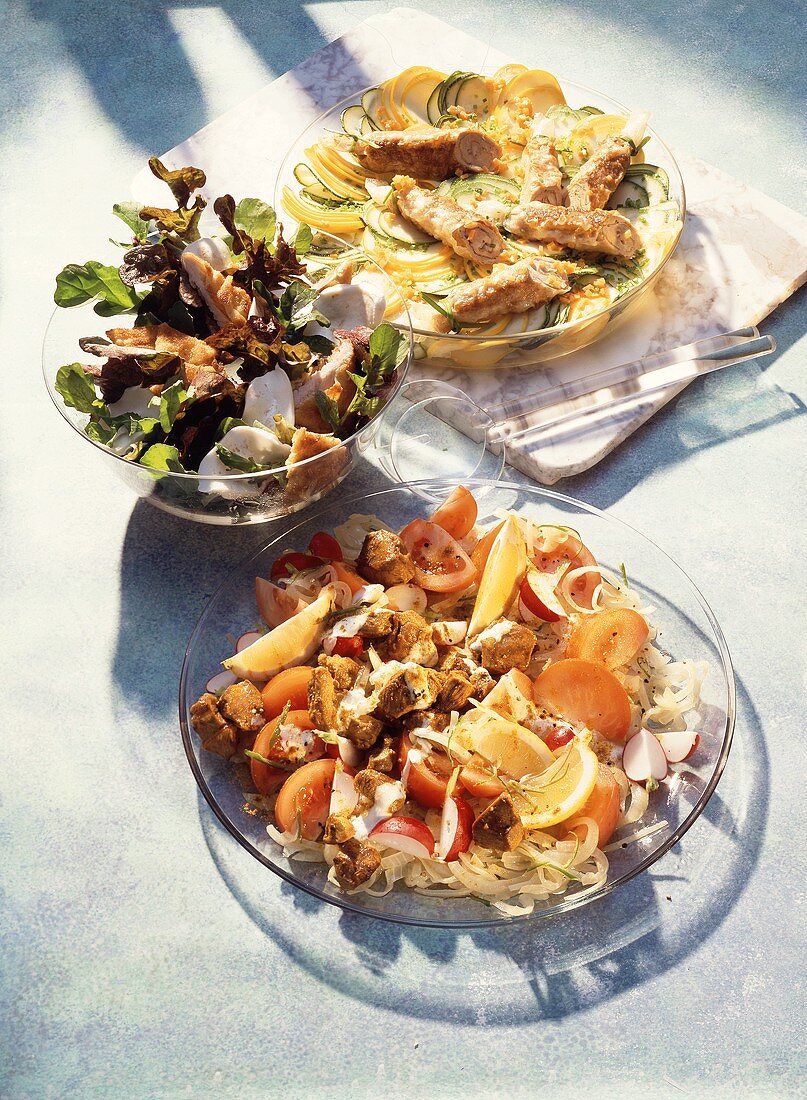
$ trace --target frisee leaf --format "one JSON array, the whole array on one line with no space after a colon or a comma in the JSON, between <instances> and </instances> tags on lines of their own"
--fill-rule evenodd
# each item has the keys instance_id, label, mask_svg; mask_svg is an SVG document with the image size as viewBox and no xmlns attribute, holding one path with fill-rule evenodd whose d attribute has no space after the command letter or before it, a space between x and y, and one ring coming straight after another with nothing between
<instances>
[{"instance_id":1,"label":"frisee leaf","mask_svg":"<svg viewBox=\"0 0 807 1100\"><path fill-rule=\"evenodd\" d=\"M103 316L111 316L136 309L142 298L130 287L126 286L120 278L117 268L101 264L97 261L89 261L85 264L67 264L56 277L55 304L63 308L70 308L98 298L94 311Z\"/></svg>"},{"instance_id":2,"label":"frisee leaf","mask_svg":"<svg viewBox=\"0 0 807 1100\"><path fill-rule=\"evenodd\" d=\"M90 414L94 411L95 403L98 399L93 384L80 363L73 363L62 366L58 369L56 377L55 387L66 405L74 408L83 413Z\"/></svg>"}]
</instances>

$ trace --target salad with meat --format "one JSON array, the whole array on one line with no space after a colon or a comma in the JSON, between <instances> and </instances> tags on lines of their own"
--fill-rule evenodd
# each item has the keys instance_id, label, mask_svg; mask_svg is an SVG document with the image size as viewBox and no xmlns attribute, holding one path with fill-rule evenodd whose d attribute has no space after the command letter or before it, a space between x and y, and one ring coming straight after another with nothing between
<instances>
[{"instance_id":1,"label":"salad with meat","mask_svg":"<svg viewBox=\"0 0 807 1100\"><path fill-rule=\"evenodd\" d=\"M458 486L432 515L393 532L372 516L353 515L332 532L318 532L307 548L285 550L254 584L261 629L245 633L190 710L190 721L205 750L225 758L249 788L245 810L266 815L268 835L290 859L322 860L331 883L341 890L385 894L398 885L433 896L473 896L509 915L525 914L567 892L598 889L607 879L609 844L623 846L665 827L665 821L641 824L655 791L675 766L698 750L698 706L705 665L672 657L659 648L651 614L627 580L600 565L575 530L503 510L491 526L481 527L473 494Z\"/></svg>"},{"instance_id":2,"label":"salad with meat","mask_svg":"<svg viewBox=\"0 0 807 1100\"><path fill-rule=\"evenodd\" d=\"M133 203L117 204L112 210L130 229L120 265L108 266L95 261L67 265L56 278L55 303L68 308L92 302L99 318L116 318L114 327L78 341L86 360L61 366L54 384L65 405L86 415L85 434L128 461L158 470L201 475L193 491L235 498L244 492L243 480L227 483L230 474L267 474L267 484L293 501L310 493L312 479L328 481L330 467L298 466L305 460L330 452L376 415L394 387L407 344L400 331L383 321L388 307L383 277L372 272L355 252L347 259L303 225L288 243L271 207L257 198L218 197L212 204L219 232L201 235L207 203L199 192L207 180L196 166L171 170L152 157L150 169L170 190L176 207L146 207Z\"/></svg>"},{"instance_id":3,"label":"salad with meat","mask_svg":"<svg viewBox=\"0 0 807 1100\"><path fill-rule=\"evenodd\" d=\"M659 267L680 235L682 212L664 168L645 162L647 112L607 114L592 106L571 107L553 74L509 63L491 76L467 72L444 73L417 65L368 90L341 114L342 133L326 130L310 145L283 192L283 206L294 218L355 241L397 279L418 333L472 332L480 337L536 331L589 317L611 306Z\"/></svg>"}]
</instances>

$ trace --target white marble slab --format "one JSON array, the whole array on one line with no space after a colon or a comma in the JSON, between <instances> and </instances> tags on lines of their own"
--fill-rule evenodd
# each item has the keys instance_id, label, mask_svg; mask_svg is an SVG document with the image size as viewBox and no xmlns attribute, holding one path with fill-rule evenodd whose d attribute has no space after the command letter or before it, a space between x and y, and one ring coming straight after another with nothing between
<instances>
[{"instance_id":1,"label":"white marble slab","mask_svg":"<svg viewBox=\"0 0 807 1100\"><path fill-rule=\"evenodd\" d=\"M674 151L686 185L688 216L680 245L651 291L629 316L593 346L531 371L507 371L506 382L502 372L447 371L443 376L465 389L483 407L516 398L585 377L592 372L715 333L759 322L807 279L807 219L713 167L682 152ZM385 14L368 19L165 154L170 165L196 163L208 173L207 194L257 195L271 198L286 149L312 120L339 100L412 64L426 64L437 68L477 70L520 58L516 42L511 57L422 12L398 7ZM586 430L555 437L525 437L508 445L508 461L545 485L586 470L608 454L678 392L673 390L654 396L635 409L609 417ZM163 201L162 188L146 170L135 179L133 193L145 201Z\"/></svg>"}]
</instances>

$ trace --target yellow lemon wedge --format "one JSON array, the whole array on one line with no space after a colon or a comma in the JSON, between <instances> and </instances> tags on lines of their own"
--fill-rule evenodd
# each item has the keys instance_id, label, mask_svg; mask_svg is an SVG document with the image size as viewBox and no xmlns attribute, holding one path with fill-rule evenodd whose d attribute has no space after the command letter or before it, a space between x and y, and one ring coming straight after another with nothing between
<instances>
[{"instance_id":1,"label":"yellow lemon wedge","mask_svg":"<svg viewBox=\"0 0 807 1100\"><path fill-rule=\"evenodd\" d=\"M541 738L525 727L481 705L462 716L454 731L452 742L479 755L507 775L519 779L524 776L533 776L542 773L556 761L554 755Z\"/></svg>"},{"instance_id":2,"label":"yellow lemon wedge","mask_svg":"<svg viewBox=\"0 0 807 1100\"><path fill-rule=\"evenodd\" d=\"M544 829L563 821L579 811L588 799L594 789L598 772L598 758L591 748L580 740L576 739L559 750L551 766L545 769L534 782L530 781L520 789L519 793L529 805L529 812L521 814L522 825L527 829Z\"/></svg>"},{"instance_id":3,"label":"yellow lemon wedge","mask_svg":"<svg viewBox=\"0 0 807 1100\"><path fill-rule=\"evenodd\" d=\"M329 585L324 588L312 603L238 653L223 662L223 666L239 677L254 681L267 681L283 669L303 664L314 654L320 639L324 617L331 611L333 604L333 588Z\"/></svg>"},{"instance_id":4,"label":"yellow lemon wedge","mask_svg":"<svg viewBox=\"0 0 807 1100\"><path fill-rule=\"evenodd\" d=\"M472 638L503 616L515 598L527 567L527 556L524 538L516 517L509 514L493 544L482 575L468 630L468 637Z\"/></svg>"}]
</instances>

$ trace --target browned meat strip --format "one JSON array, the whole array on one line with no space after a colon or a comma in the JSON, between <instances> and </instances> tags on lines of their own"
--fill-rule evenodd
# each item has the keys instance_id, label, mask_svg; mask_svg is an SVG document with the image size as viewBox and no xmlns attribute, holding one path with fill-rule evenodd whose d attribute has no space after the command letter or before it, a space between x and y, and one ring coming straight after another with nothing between
<instances>
[{"instance_id":1,"label":"browned meat strip","mask_svg":"<svg viewBox=\"0 0 807 1100\"><path fill-rule=\"evenodd\" d=\"M354 889L370 879L380 866L380 856L378 852L372 845L358 840L354 837L344 842L335 856L333 864L337 881L340 887L347 890Z\"/></svg>"},{"instance_id":2,"label":"browned meat strip","mask_svg":"<svg viewBox=\"0 0 807 1100\"><path fill-rule=\"evenodd\" d=\"M631 145L624 138L612 137L603 141L593 155L585 162L571 181L567 189L567 198L569 207L585 211L599 210L604 207L622 180L631 162Z\"/></svg>"},{"instance_id":3,"label":"browned meat strip","mask_svg":"<svg viewBox=\"0 0 807 1100\"><path fill-rule=\"evenodd\" d=\"M365 139L357 139L353 153L367 172L385 175L401 173L425 180L444 180L457 172L480 171L492 171L495 159L501 154L501 147L492 137L477 129L456 128L452 129L426 129L414 131L394 131L378 132Z\"/></svg>"}]
</instances>

